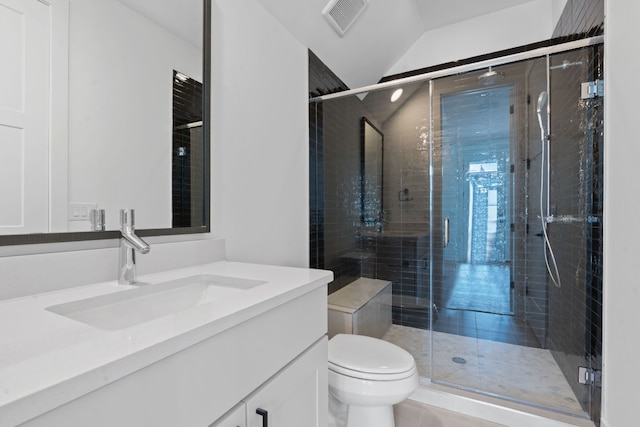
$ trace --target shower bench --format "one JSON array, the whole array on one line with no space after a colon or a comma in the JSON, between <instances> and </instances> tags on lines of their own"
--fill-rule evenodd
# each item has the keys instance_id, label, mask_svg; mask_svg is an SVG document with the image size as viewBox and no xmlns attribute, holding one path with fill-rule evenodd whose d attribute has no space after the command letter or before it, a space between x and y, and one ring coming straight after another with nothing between
<instances>
[{"instance_id":1,"label":"shower bench","mask_svg":"<svg viewBox=\"0 0 640 427\"><path fill-rule=\"evenodd\" d=\"M328 333L330 338L339 333L364 335L381 338L391 325L392 319L391 315L392 305L392 290L391 281L367 278L359 278L328 296Z\"/></svg>"}]
</instances>

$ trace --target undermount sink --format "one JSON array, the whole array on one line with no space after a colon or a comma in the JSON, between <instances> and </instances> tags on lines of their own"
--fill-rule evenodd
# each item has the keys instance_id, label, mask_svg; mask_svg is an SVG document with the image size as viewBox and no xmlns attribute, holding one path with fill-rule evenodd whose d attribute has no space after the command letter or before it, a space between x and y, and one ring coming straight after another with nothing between
<instances>
[{"instance_id":1,"label":"undermount sink","mask_svg":"<svg viewBox=\"0 0 640 427\"><path fill-rule=\"evenodd\" d=\"M174 313L228 297L266 283L262 281L206 274L202 274L155 284L145 285L135 288L47 307L46 310L101 329L116 330L129 327Z\"/></svg>"}]
</instances>

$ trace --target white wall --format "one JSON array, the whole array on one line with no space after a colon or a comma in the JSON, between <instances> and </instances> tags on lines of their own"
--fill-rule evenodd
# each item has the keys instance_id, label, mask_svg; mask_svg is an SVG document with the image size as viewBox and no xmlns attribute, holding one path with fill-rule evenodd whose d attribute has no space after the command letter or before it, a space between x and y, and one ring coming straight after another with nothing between
<instances>
[{"instance_id":1,"label":"white wall","mask_svg":"<svg viewBox=\"0 0 640 427\"><path fill-rule=\"evenodd\" d=\"M557 13L558 3L565 3L567 0L536 0L493 13L456 23L440 28L425 32L384 75L391 75L467 58L527 44L546 40L551 37L558 17Z\"/></svg>"},{"instance_id":2,"label":"white wall","mask_svg":"<svg viewBox=\"0 0 640 427\"><path fill-rule=\"evenodd\" d=\"M213 11L212 158L212 231L226 238L228 259L293 266L308 266L309 261L308 136L307 50L254 0L215 0Z\"/></svg>"},{"instance_id":3,"label":"white wall","mask_svg":"<svg viewBox=\"0 0 640 427\"><path fill-rule=\"evenodd\" d=\"M229 259L304 266L308 261L308 218L306 49L298 44L252 0L220 0L215 4L213 91L213 190L212 213L214 234L227 237ZM636 418L637 398L640 394L640 372L635 368L640 348L637 327L640 322L640 288L636 269L640 236L640 201L634 178L640 153L635 122L640 113L640 106L632 89L640 66L640 58L630 53L640 15L640 5L633 0L607 0L606 5L605 189L604 368L603 427L625 427ZM8 247L0 253L0 300L18 289L18 293L32 293L116 277L115 248L21 256L21 249ZM222 257L221 241L164 243L161 249L141 257L141 263L154 263L149 269L165 267L167 260L201 261L200 257ZM505 40L514 46L513 38L519 31L513 30ZM54 288L42 289L43 281L53 281ZM43 252L55 252L54 245L44 245ZM74 270L76 265L84 265L80 271Z\"/></svg>"},{"instance_id":4,"label":"white wall","mask_svg":"<svg viewBox=\"0 0 640 427\"><path fill-rule=\"evenodd\" d=\"M637 328L640 323L640 285L637 271L640 236L640 201L637 174L640 145L638 141L637 122L640 112L637 93L633 90L640 68L640 58L636 55L637 27L640 20L640 3L634 0L605 0L605 159L604 297L604 334L603 405L602 426L607 427L622 427L637 424L638 399L640 395L640 372L637 367L640 350L640 335Z\"/></svg>"},{"instance_id":5,"label":"white wall","mask_svg":"<svg viewBox=\"0 0 640 427\"><path fill-rule=\"evenodd\" d=\"M152 248L149 254L138 257L139 274L221 259L225 259L225 241L212 236L228 236L228 258L233 260L299 266L308 266L308 135L307 106L307 50L297 42L253 0L223 0L215 4L213 60L212 210L212 234L149 238ZM116 278L117 262L117 240L106 241L0 247L0 300L62 289ZM100 168L117 172L121 168L100 164ZM105 180L106 187L114 185Z\"/></svg>"},{"instance_id":6,"label":"white wall","mask_svg":"<svg viewBox=\"0 0 640 427\"><path fill-rule=\"evenodd\" d=\"M117 280L118 252L118 240L101 240L84 242L0 247L0 301L96 283ZM145 238L152 248L148 254L136 256L137 272L140 275L224 260L224 239L212 239L208 234L191 235L187 241L182 237L151 237Z\"/></svg>"},{"instance_id":7,"label":"white wall","mask_svg":"<svg viewBox=\"0 0 640 427\"><path fill-rule=\"evenodd\" d=\"M70 0L69 57L69 202L97 203L99 208L106 209L107 229L119 228L119 208L136 208L137 228L167 228L171 226L172 211L171 203L172 86L174 69L201 81L202 67L202 49L191 44L116 1L110 0ZM71 230L90 230L88 221L70 223Z\"/></svg>"}]
</instances>

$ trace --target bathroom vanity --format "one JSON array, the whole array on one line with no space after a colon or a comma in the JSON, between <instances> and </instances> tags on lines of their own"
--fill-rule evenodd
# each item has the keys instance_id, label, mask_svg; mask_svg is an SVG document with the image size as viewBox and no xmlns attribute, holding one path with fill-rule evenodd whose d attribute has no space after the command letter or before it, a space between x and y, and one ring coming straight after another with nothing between
<instances>
[{"instance_id":1,"label":"bathroom vanity","mask_svg":"<svg viewBox=\"0 0 640 427\"><path fill-rule=\"evenodd\" d=\"M327 426L327 284L332 278L332 272L228 262L218 262L139 277L140 286L117 285L114 281L6 301L0 307L0 426L211 426Z\"/></svg>"}]
</instances>

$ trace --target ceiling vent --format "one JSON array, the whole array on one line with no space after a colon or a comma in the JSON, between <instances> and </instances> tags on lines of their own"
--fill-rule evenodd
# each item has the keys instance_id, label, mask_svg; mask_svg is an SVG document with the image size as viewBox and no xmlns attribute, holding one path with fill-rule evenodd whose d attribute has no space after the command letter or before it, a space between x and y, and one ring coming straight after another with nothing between
<instances>
[{"instance_id":1,"label":"ceiling vent","mask_svg":"<svg viewBox=\"0 0 640 427\"><path fill-rule=\"evenodd\" d=\"M364 10L368 4L369 0L331 0L324 9L322 13L337 33L342 37Z\"/></svg>"}]
</instances>

